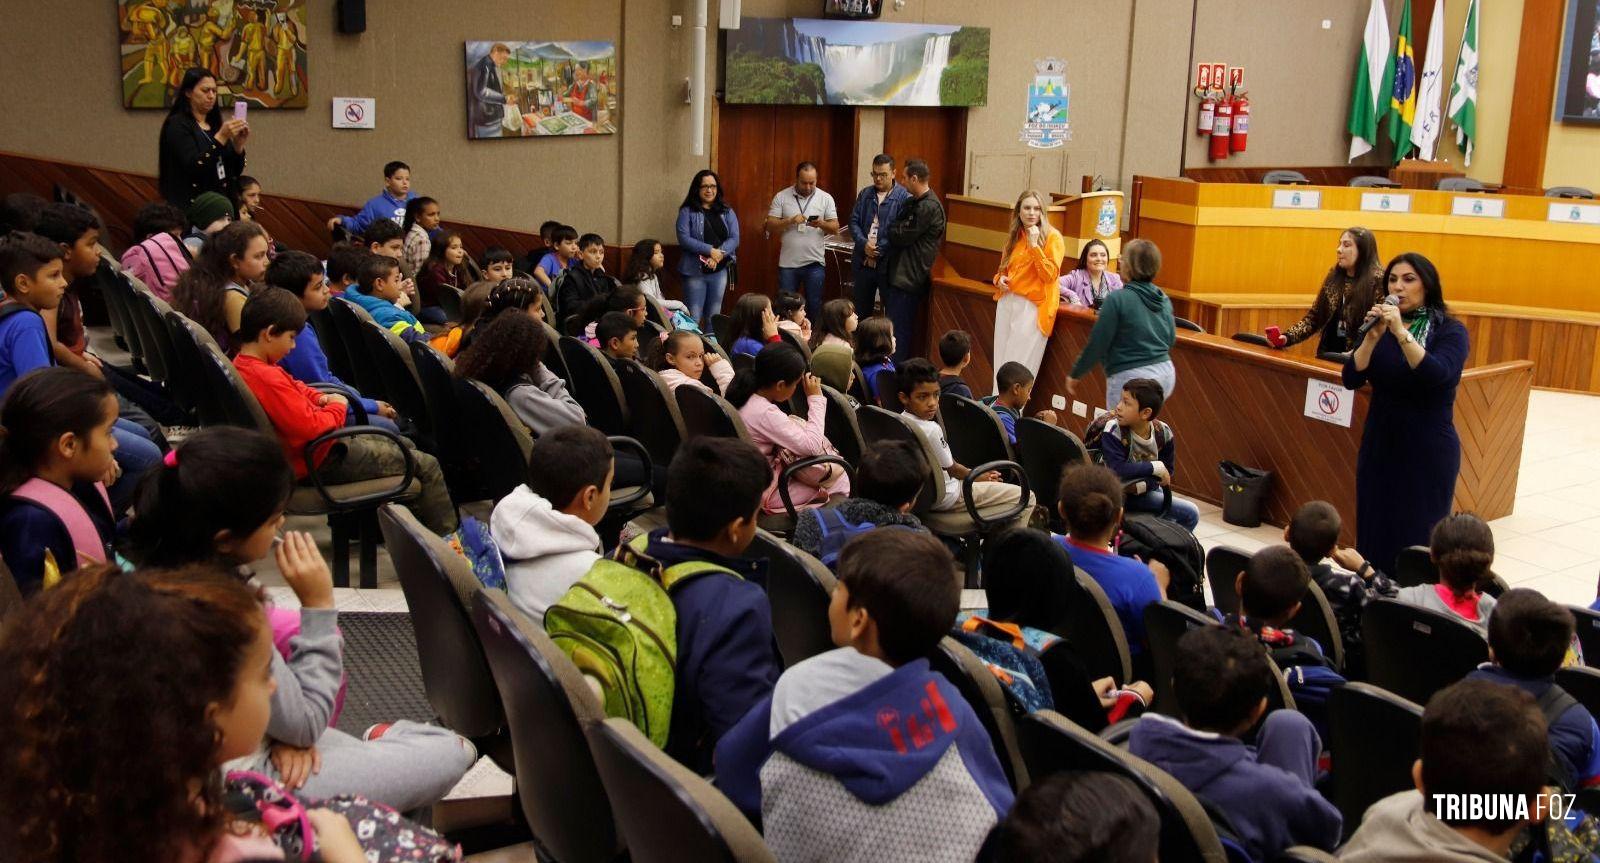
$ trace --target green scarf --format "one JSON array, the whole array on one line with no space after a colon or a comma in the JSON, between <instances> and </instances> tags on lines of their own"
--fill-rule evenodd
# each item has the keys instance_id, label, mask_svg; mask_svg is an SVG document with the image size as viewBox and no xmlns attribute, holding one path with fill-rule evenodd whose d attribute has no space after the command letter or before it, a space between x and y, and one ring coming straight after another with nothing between
<instances>
[{"instance_id":1,"label":"green scarf","mask_svg":"<svg viewBox=\"0 0 1600 863\"><path fill-rule=\"evenodd\" d=\"M1421 346L1426 347L1426 343L1433 326L1433 312L1425 307L1408 317L1401 318L1406 324L1408 330Z\"/></svg>"}]
</instances>

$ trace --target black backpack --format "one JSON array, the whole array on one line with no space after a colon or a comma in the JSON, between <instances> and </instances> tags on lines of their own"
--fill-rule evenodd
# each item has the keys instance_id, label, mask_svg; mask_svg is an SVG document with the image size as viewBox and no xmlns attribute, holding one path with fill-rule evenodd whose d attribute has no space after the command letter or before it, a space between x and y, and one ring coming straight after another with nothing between
<instances>
[{"instance_id":1,"label":"black backpack","mask_svg":"<svg viewBox=\"0 0 1600 863\"><path fill-rule=\"evenodd\" d=\"M1204 552L1199 542L1191 532L1175 522L1147 513L1127 513L1115 545L1118 554L1125 557L1136 557L1144 561L1158 560L1169 570L1171 579L1166 598L1201 611L1206 610L1203 592Z\"/></svg>"}]
</instances>

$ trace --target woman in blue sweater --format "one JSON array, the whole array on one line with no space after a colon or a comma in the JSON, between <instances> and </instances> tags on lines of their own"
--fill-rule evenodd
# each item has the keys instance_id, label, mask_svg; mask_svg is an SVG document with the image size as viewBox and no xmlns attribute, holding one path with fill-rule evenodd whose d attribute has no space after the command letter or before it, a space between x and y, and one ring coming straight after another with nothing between
<instances>
[{"instance_id":1,"label":"woman in blue sweater","mask_svg":"<svg viewBox=\"0 0 1600 863\"><path fill-rule=\"evenodd\" d=\"M678 270L683 278L684 302L703 330L709 331L710 316L720 312L729 270L740 242L740 231L736 212L726 204L718 175L709 169L696 174L678 213L676 231L682 250Z\"/></svg>"}]
</instances>

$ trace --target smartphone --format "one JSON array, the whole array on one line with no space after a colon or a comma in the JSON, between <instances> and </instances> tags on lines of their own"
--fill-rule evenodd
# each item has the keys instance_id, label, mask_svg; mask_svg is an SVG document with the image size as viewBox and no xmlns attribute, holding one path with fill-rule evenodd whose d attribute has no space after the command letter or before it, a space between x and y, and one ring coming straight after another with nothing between
<instances>
[{"instance_id":1,"label":"smartphone","mask_svg":"<svg viewBox=\"0 0 1600 863\"><path fill-rule=\"evenodd\" d=\"M820 215L809 215L806 220L808 222L815 222L820 220Z\"/></svg>"},{"instance_id":2,"label":"smartphone","mask_svg":"<svg viewBox=\"0 0 1600 863\"><path fill-rule=\"evenodd\" d=\"M1275 346L1278 344L1281 337L1281 329L1277 326L1273 325L1265 328L1266 335L1270 343Z\"/></svg>"},{"instance_id":3,"label":"smartphone","mask_svg":"<svg viewBox=\"0 0 1600 863\"><path fill-rule=\"evenodd\" d=\"M248 103L242 99L234 101L233 110L233 119L240 121L247 121Z\"/></svg>"}]
</instances>

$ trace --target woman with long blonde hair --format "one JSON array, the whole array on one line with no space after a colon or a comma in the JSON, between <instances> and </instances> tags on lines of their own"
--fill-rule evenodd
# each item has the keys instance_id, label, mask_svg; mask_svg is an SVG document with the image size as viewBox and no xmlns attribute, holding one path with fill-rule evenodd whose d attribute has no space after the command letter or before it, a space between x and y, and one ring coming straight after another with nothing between
<instances>
[{"instance_id":1,"label":"woman with long blonde hair","mask_svg":"<svg viewBox=\"0 0 1600 863\"><path fill-rule=\"evenodd\" d=\"M1009 235L994 281L997 304L992 366L996 372L1008 361L1020 362L1037 375L1060 301L1058 281L1066 240L1045 218L1046 198L1037 190L1027 190L1020 195L1013 209Z\"/></svg>"}]
</instances>

